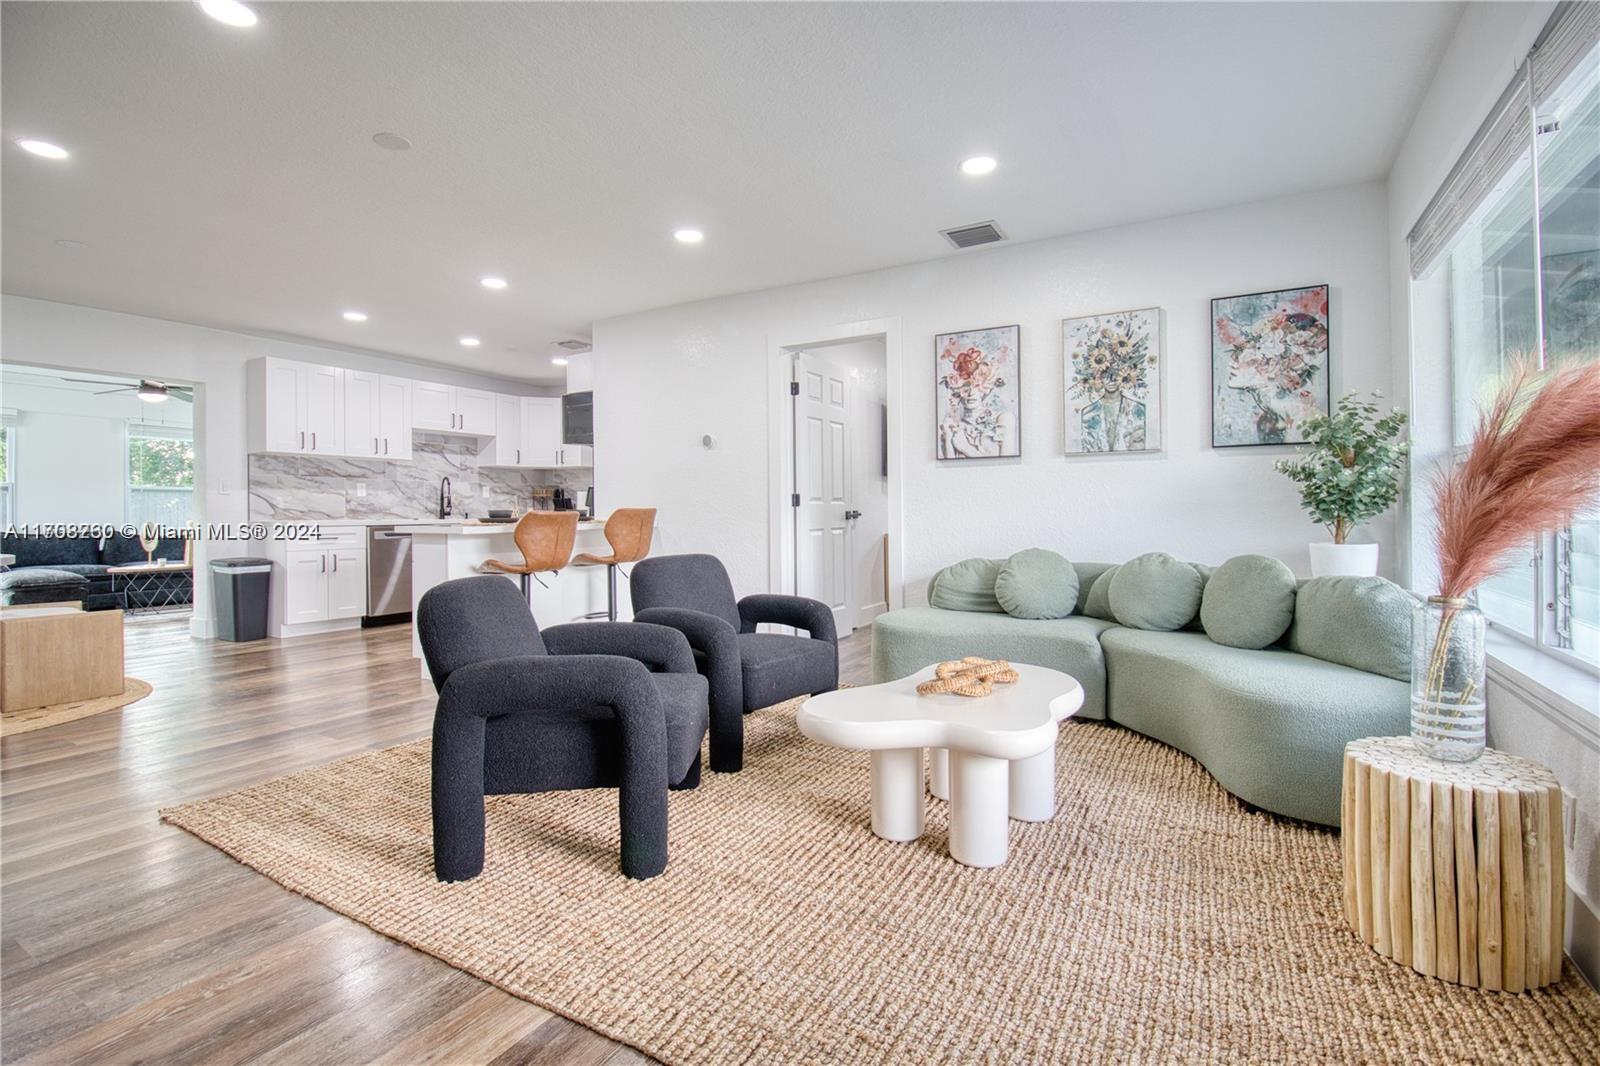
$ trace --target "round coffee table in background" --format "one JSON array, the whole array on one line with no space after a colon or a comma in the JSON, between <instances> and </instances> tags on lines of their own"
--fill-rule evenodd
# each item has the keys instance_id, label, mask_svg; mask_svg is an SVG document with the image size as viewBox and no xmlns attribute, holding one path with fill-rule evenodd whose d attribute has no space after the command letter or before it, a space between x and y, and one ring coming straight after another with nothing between
<instances>
[{"instance_id":1,"label":"round coffee table in background","mask_svg":"<svg viewBox=\"0 0 1600 1066\"><path fill-rule=\"evenodd\" d=\"M1018 682L997 686L991 696L972 698L953 695L921 696L915 686L935 676L932 666L901 680L818 695L807 701L796 715L801 733L822 743L871 752L871 823L874 834L896 842L918 839L924 830L923 748L936 748L936 759L949 752L947 769L940 783L950 802L949 850L954 859L972 867L993 867L1005 861L1008 849L1008 819L1048 821L1055 809L1055 746L1059 722L1076 712L1083 702L1083 689L1072 676L1045 668L1017 663Z\"/></svg>"},{"instance_id":2,"label":"round coffee table in background","mask_svg":"<svg viewBox=\"0 0 1600 1066\"><path fill-rule=\"evenodd\" d=\"M1443 762L1426 756L1408 737L1371 737L1347 744L1343 764L1342 842L1346 918L1352 928L1375 951L1422 974L1473 987L1518 992L1558 981L1563 960L1565 895L1562 793L1554 774L1542 765L1491 749L1470 763Z\"/></svg>"}]
</instances>

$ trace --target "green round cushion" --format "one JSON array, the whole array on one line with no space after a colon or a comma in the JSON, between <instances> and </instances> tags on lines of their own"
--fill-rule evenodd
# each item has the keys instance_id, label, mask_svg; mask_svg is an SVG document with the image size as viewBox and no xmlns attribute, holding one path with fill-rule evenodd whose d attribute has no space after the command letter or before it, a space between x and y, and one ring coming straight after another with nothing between
<instances>
[{"instance_id":1,"label":"green round cushion","mask_svg":"<svg viewBox=\"0 0 1600 1066\"><path fill-rule=\"evenodd\" d=\"M1108 621L1117 621L1110 607L1109 592L1111 583L1119 566L1113 565L1100 573L1089 586L1081 611L1083 615Z\"/></svg>"},{"instance_id":2,"label":"green round cushion","mask_svg":"<svg viewBox=\"0 0 1600 1066\"><path fill-rule=\"evenodd\" d=\"M1204 586L1200 615L1202 625L1208 637L1215 643L1243 649L1263 649L1275 643L1288 629L1295 615L1296 580L1290 568L1280 560L1259 554L1248 554L1229 559L1216 569Z\"/></svg>"},{"instance_id":3,"label":"green round cushion","mask_svg":"<svg viewBox=\"0 0 1600 1066\"><path fill-rule=\"evenodd\" d=\"M1056 552L1035 548L1018 552L1009 557L1002 566L994 584L995 597L1008 615L1025 619L1054 619L1070 616L1076 608L1079 586L1078 572L1067 559Z\"/></svg>"},{"instance_id":4,"label":"green round cushion","mask_svg":"<svg viewBox=\"0 0 1600 1066\"><path fill-rule=\"evenodd\" d=\"M938 572L930 583L929 594L930 605L936 608L960 611L1000 613L1004 612L995 596L995 582L1002 564L999 560L972 558L951 565Z\"/></svg>"},{"instance_id":5,"label":"green round cushion","mask_svg":"<svg viewBox=\"0 0 1600 1066\"><path fill-rule=\"evenodd\" d=\"M1161 551L1142 555L1119 567L1109 586L1109 603L1116 621L1131 628L1160 631L1177 631L1194 618L1200 606L1203 583L1201 576L1194 566Z\"/></svg>"}]
</instances>

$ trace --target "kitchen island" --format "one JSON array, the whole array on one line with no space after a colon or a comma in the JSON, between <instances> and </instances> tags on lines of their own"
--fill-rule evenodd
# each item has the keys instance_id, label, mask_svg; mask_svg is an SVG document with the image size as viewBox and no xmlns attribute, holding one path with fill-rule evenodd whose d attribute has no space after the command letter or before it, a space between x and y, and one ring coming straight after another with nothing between
<instances>
[{"instance_id":1,"label":"kitchen island","mask_svg":"<svg viewBox=\"0 0 1600 1066\"><path fill-rule=\"evenodd\" d=\"M412 536L412 575L413 655L420 660L422 653L414 622L421 597L429 589L447 580L478 575L480 566L491 557L511 562L522 559L513 537L514 523L485 523L471 520L453 523L435 521L413 524L395 523L395 532ZM585 614L607 610L606 567L570 565L556 574L542 573L530 580L533 615L542 627L581 620ZM609 546L603 535L603 520L579 522L573 554L609 555ZM632 616L627 580L618 579L618 617L624 621ZM506 575L506 579L517 584L517 575ZM422 674L427 677L426 663L421 664Z\"/></svg>"}]
</instances>

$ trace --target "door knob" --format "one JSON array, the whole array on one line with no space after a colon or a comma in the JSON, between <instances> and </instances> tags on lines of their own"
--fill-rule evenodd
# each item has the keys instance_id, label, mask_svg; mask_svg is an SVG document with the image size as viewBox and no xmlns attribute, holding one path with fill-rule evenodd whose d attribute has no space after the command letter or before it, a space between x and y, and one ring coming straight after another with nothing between
<instances>
[{"instance_id":1,"label":"door knob","mask_svg":"<svg viewBox=\"0 0 1600 1066\"><path fill-rule=\"evenodd\" d=\"M862 516L862 512L858 510L847 510L844 515L845 520L853 520L858 519Z\"/></svg>"}]
</instances>

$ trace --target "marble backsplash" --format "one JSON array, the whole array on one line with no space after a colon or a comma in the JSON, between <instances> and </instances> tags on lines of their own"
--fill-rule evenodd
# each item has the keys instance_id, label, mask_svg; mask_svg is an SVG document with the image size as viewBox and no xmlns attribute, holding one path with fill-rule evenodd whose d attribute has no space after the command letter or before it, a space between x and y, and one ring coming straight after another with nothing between
<instances>
[{"instance_id":1,"label":"marble backsplash","mask_svg":"<svg viewBox=\"0 0 1600 1066\"><path fill-rule=\"evenodd\" d=\"M450 477L454 515L479 517L491 508L527 509L536 494L559 486L580 499L592 480L592 469L532 470L478 466L482 442L472 438L427 434L415 435L412 462L273 454L249 455L248 463L249 518L253 521L335 519L360 521L409 520L437 517L441 478Z\"/></svg>"}]
</instances>

